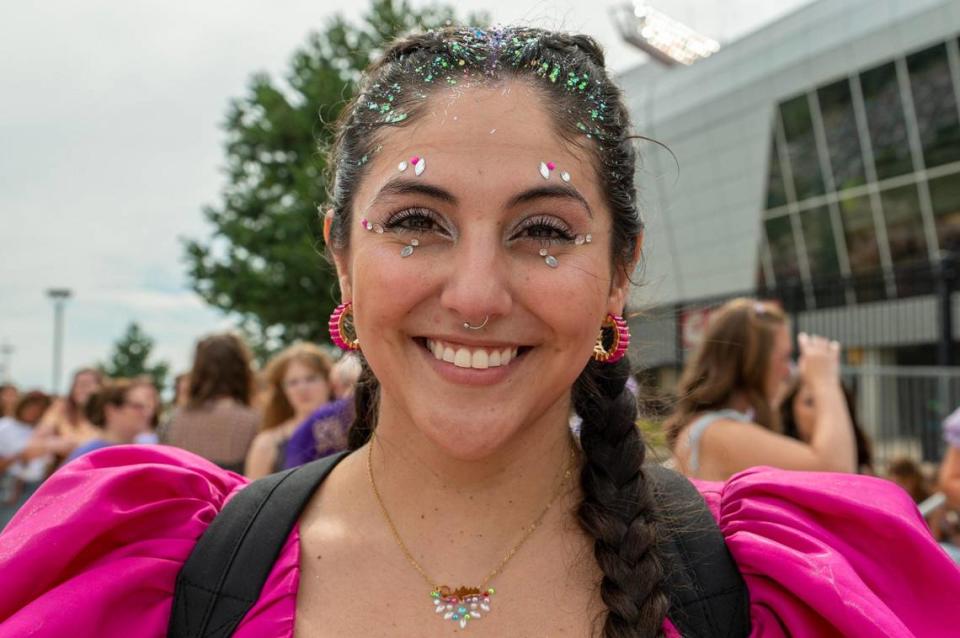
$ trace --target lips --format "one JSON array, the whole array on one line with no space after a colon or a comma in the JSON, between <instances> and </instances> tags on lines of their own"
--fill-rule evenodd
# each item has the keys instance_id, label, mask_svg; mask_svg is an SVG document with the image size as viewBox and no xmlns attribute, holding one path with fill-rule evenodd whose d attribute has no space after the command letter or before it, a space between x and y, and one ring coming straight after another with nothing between
<instances>
[{"instance_id":1,"label":"lips","mask_svg":"<svg viewBox=\"0 0 960 638\"><path fill-rule=\"evenodd\" d=\"M469 346L432 339L426 339L426 346L436 359L450 363L457 367L463 368L484 369L506 366L517 356L518 347L483 347Z\"/></svg>"}]
</instances>

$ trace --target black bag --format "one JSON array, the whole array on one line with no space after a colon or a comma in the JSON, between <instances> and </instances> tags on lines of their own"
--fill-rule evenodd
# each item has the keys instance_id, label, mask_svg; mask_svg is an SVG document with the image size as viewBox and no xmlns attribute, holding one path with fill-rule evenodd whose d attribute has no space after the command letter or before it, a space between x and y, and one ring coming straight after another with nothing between
<instances>
[{"instance_id":1,"label":"black bag","mask_svg":"<svg viewBox=\"0 0 960 638\"><path fill-rule=\"evenodd\" d=\"M348 453L342 453L256 480L233 497L204 532L177 576L168 638L225 638L230 636L259 597L262 588L290 532L313 493L337 463ZM654 492L660 506L669 512L672 524L660 550L666 553L664 564L668 567L666 588L670 601L669 617L684 638L736 638L749 635L748 590L724 543L723 537L699 493L684 477L655 464L644 468L655 484Z\"/></svg>"}]
</instances>

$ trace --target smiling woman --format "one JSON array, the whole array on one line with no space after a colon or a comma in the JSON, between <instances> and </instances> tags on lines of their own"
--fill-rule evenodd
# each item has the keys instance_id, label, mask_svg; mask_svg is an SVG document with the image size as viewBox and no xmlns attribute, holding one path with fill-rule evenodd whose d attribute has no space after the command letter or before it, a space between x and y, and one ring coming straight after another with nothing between
<instances>
[{"instance_id":1,"label":"smiling woman","mask_svg":"<svg viewBox=\"0 0 960 638\"><path fill-rule=\"evenodd\" d=\"M603 54L589 37L522 28L492 30L452 28L401 39L368 70L356 98L343 111L330 164L335 169L324 234L338 273L342 302L329 321L335 344L359 353L363 366L350 438L352 451L244 486L247 482L184 452L127 448L93 453L52 479L0 537L0 569L14 581L0 591L0 636L27 632L42 618L51 631L122 636L134 625L144 635L171 635L199 635L200 627L235 636L448 636L466 629L479 636L680 636L717 636L945 635L960 574L933 543L909 499L883 481L752 469L723 484L691 483L644 463L645 449L635 424L637 401L627 388L629 334L622 316L631 276L639 260L643 225L636 205L634 145L626 106L604 68ZM72 593L85 596L82 610L61 621L55 612ZM878 561L908 551L910 561ZM581 424L575 435L569 425L574 412ZM677 574L694 574L678 588Z\"/></svg>"}]
</instances>

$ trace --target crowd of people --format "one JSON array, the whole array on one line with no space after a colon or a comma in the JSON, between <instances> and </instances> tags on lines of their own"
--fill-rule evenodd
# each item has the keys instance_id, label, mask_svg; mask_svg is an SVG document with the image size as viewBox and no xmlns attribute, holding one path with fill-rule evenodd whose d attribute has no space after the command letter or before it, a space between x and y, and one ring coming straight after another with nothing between
<instances>
[{"instance_id":1,"label":"crowd of people","mask_svg":"<svg viewBox=\"0 0 960 638\"><path fill-rule=\"evenodd\" d=\"M683 374L665 427L678 473L647 462L627 353L631 335L623 313L645 240L636 191L637 157L628 109L591 37L523 27L484 29L454 26L406 36L379 52L336 124L323 233L343 298L329 321L333 342L348 354L335 363L319 348L300 343L281 353L257 376L243 341L229 334L200 340L189 376L178 380L176 405L157 419L160 404L141 380L106 380L90 369L77 373L67 399L15 405L17 448L4 455L24 482L73 456L38 487L0 535L0 638L25 635L172 636L447 636L470 625L478 636L594 636L634 638L691 636L960 636L956 613L960 571L934 539L910 495L890 481L864 475L874 465L839 380L840 343L802 334L794 367L789 321L776 304L740 299L720 308ZM951 447L941 471L943 492L955 504L960 450L960 418L944 426ZM165 445L121 445L152 434Z\"/></svg>"},{"instance_id":2,"label":"crowd of people","mask_svg":"<svg viewBox=\"0 0 960 638\"><path fill-rule=\"evenodd\" d=\"M61 466L92 451L114 445L135 444L165 444L185 449L252 480L345 449L352 408L348 398L359 375L359 364L348 355L335 362L327 350L310 343L296 343L270 359L262 371L257 372L248 346L234 333L213 334L198 341L191 370L175 377L173 400L165 406L153 378L146 376L130 379L105 377L97 368L82 368L74 373L67 395L57 398L36 390L21 393L11 382L0 387L0 499L0 530L46 479ZM288 443L297 434L296 460L288 464Z\"/></svg>"}]
</instances>

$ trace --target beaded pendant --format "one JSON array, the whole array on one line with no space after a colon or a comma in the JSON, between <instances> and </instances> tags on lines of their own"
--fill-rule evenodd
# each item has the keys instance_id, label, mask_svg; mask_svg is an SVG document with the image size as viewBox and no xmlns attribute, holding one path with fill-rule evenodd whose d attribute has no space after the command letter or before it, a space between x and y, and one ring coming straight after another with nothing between
<instances>
[{"instance_id":1,"label":"beaded pendant","mask_svg":"<svg viewBox=\"0 0 960 638\"><path fill-rule=\"evenodd\" d=\"M460 629L465 629L472 620L480 619L491 611L490 598L495 592L494 588L489 588L482 592L480 588L460 586L455 591L445 585L431 592L430 596L435 606L435 612L444 619L459 623Z\"/></svg>"}]
</instances>

